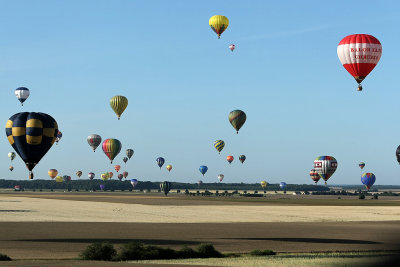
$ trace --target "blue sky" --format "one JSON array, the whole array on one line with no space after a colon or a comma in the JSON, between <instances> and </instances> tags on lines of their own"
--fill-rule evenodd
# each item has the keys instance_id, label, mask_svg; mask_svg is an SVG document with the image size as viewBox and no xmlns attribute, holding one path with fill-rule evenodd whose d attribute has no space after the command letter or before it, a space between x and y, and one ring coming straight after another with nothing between
<instances>
[{"instance_id":1,"label":"blue sky","mask_svg":"<svg viewBox=\"0 0 400 267\"><path fill-rule=\"evenodd\" d=\"M257 182L265 180L271 183L312 183L308 173L313 166L314 157L330 154L338 160L338 169L329 181L330 184L360 184L359 161L367 162L364 170L375 173L378 184L399 184L400 168L395 158L395 149L400 144L398 116L399 87L398 82L400 4L396 1L337 1L333 2L309 1L205 1L0 1L0 81L1 117L4 124L15 113L23 111L40 111L52 115L58 122L63 138L58 145L54 145L34 170L35 177L48 179L47 170L53 168L76 179L75 172L82 169L85 179L91 170L99 177L100 173L114 170L100 148L93 154L85 139L89 134L96 133L104 138L118 138L124 149L115 161L134 178L139 180L193 182L201 179L205 182L215 182L219 173L225 174L225 182ZM342 38L353 33L368 33L378 38L383 45L383 55L378 65L363 83L364 92L357 92L355 82L342 66L336 54L337 45ZM14 159L14 171L10 173L7 155L12 149L5 136L0 141L3 159L0 163L0 178L27 179L27 171L21 159ZM209 18L217 13L229 17L230 24L219 41L208 25ZM129 105L119 122L109 105L109 99L118 93L129 98ZM237 135L228 120L228 113L239 108L247 113L247 122ZM14 89L26 85L32 92L22 108L14 95ZM160 172L154 160L161 155L174 167L169 174L164 167ZM126 148L134 149L135 155L126 165L121 161ZM226 145L220 156L213 146L213 141L223 139ZM203 178L198 170L199 165L206 165L210 168ZM248 160L242 165L237 159L240 154L245 154ZM227 154L236 158L231 166L225 161ZM230 42L237 45L233 54L228 48Z\"/></svg>"}]
</instances>

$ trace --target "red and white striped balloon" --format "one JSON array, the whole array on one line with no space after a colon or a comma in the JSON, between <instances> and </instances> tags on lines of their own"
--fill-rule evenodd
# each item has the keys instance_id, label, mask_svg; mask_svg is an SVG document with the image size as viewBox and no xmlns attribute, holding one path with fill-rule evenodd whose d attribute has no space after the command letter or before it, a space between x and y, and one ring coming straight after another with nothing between
<instances>
[{"instance_id":1,"label":"red and white striped balloon","mask_svg":"<svg viewBox=\"0 0 400 267\"><path fill-rule=\"evenodd\" d=\"M361 91L362 89L361 83L366 77L375 67L379 61L381 57L382 53L382 48L381 44L378 39L371 35L363 34L355 34L344 37L340 42L337 49L338 56L342 64L345 68L355 79L359 85L358 90Z\"/></svg>"}]
</instances>

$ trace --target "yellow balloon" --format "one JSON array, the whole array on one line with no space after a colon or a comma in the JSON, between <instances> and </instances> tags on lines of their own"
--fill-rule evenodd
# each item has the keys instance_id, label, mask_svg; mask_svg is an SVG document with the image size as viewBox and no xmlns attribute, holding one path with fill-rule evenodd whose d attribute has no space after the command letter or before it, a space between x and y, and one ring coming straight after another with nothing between
<instances>
[{"instance_id":1,"label":"yellow balloon","mask_svg":"<svg viewBox=\"0 0 400 267\"><path fill-rule=\"evenodd\" d=\"M119 121L120 117L128 105L128 100L126 97L117 95L117 96L112 97L110 100L110 106L117 115Z\"/></svg>"},{"instance_id":2,"label":"yellow balloon","mask_svg":"<svg viewBox=\"0 0 400 267\"><path fill-rule=\"evenodd\" d=\"M265 181L261 181L261 183L260 183L263 188L267 187L268 183Z\"/></svg>"},{"instance_id":3,"label":"yellow balloon","mask_svg":"<svg viewBox=\"0 0 400 267\"><path fill-rule=\"evenodd\" d=\"M63 181L63 180L62 176L56 176L55 178L57 183L62 183Z\"/></svg>"},{"instance_id":4,"label":"yellow balloon","mask_svg":"<svg viewBox=\"0 0 400 267\"><path fill-rule=\"evenodd\" d=\"M51 169L48 171L48 175L53 179L57 176L58 172L56 169Z\"/></svg>"},{"instance_id":5,"label":"yellow balloon","mask_svg":"<svg viewBox=\"0 0 400 267\"><path fill-rule=\"evenodd\" d=\"M229 22L228 18L222 15L214 15L216 16L212 16L209 20L209 24L213 31L218 35L218 39L219 39L221 34L226 30L229 24Z\"/></svg>"},{"instance_id":6,"label":"yellow balloon","mask_svg":"<svg viewBox=\"0 0 400 267\"><path fill-rule=\"evenodd\" d=\"M172 165L167 165L166 168L170 173L171 168L172 170Z\"/></svg>"},{"instance_id":7,"label":"yellow balloon","mask_svg":"<svg viewBox=\"0 0 400 267\"><path fill-rule=\"evenodd\" d=\"M102 174L101 175L101 180L106 181L110 178L110 174L107 172Z\"/></svg>"}]
</instances>

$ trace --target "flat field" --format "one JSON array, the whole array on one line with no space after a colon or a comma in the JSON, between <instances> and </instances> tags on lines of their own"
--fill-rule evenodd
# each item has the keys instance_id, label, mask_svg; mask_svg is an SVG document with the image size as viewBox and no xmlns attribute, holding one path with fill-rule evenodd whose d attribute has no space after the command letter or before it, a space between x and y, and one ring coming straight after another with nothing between
<instances>
[{"instance_id":1,"label":"flat field","mask_svg":"<svg viewBox=\"0 0 400 267\"><path fill-rule=\"evenodd\" d=\"M400 216L400 198L392 197L360 200L355 197L348 197L339 199L328 196L309 196L273 195L262 198L216 197L188 197L181 194L171 194L166 197L160 194L134 194L125 192L103 193L30 193L0 193L0 253L4 253L17 261L8 264L20 264L29 266L42 260L52 265L70 264L88 244L99 241L109 241L117 246L133 241L178 248L184 245L195 246L201 243L212 243L220 252L245 253L255 249L268 249L281 253L343 252L359 251L374 252L399 250ZM195 264L194 260L174 263L189 265ZM85 266L85 262L75 261L73 265ZM210 267L221 264L209 262Z\"/></svg>"}]
</instances>

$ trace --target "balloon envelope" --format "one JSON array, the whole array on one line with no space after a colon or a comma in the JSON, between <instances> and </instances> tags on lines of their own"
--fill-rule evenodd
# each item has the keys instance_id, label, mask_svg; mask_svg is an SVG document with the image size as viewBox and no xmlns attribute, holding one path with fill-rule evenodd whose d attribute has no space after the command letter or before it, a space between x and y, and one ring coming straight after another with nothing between
<instances>
[{"instance_id":1,"label":"balloon envelope","mask_svg":"<svg viewBox=\"0 0 400 267\"><path fill-rule=\"evenodd\" d=\"M206 173L208 169L208 167L203 165L199 167L199 171L202 173L203 177L205 173Z\"/></svg>"},{"instance_id":2,"label":"balloon envelope","mask_svg":"<svg viewBox=\"0 0 400 267\"><path fill-rule=\"evenodd\" d=\"M29 89L25 87L20 87L15 90L15 94L17 98L21 103L22 106L23 104L28 97L29 97L30 93Z\"/></svg>"},{"instance_id":3,"label":"balloon envelope","mask_svg":"<svg viewBox=\"0 0 400 267\"><path fill-rule=\"evenodd\" d=\"M138 184L138 180L136 179L131 179L130 181L133 188Z\"/></svg>"},{"instance_id":4,"label":"balloon envelope","mask_svg":"<svg viewBox=\"0 0 400 267\"><path fill-rule=\"evenodd\" d=\"M15 152L10 152L9 151L8 156L11 160L12 162L14 160L16 156Z\"/></svg>"},{"instance_id":5,"label":"balloon envelope","mask_svg":"<svg viewBox=\"0 0 400 267\"><path fill-rule=\"evenodd\" d=\"M61 176L56 176L56 182L58 183L62 183L63 181L63 177Z\"/></svg>"},{"instance_id":6,"label":"balloon envelope","mask_svg":"<svg viewBox=\"0 0 400 267\"><path fill-rule=\"evenodd\" d=\"M120 181L123 179L123 174L118 174L118 176L117 176Z\"/></svg>"},{"instance_id":7,"label":"balloon envelope","mask_svg":"<svg viewBox=\"0 0 400 267\"><path fill-rule=\"evenodd\" d=\"M76 174L79 178L82 176L82 171L77 171Z\"/></svg>"},{"instance_id":8,"label":"balloon envelope","mask_svg":"<svg viewBox=\"0 0 400 267\"><path fill-rule=\"evenodd\" d=\"M58 131L56 138L56 143L59 144L57 143L61 140L62 136L62 132Z\"/></svg>"},{"instance_id":9,"label":"balloon envelope","mask_svg":"<svg viewBox=\"0 0 400 267\"><path fill-rule=\"evenodd\" d=\"M240 155L239 157L239 161L243 164L246 159L246 156L244 155Z\"/></svg>"},{"instance_id":10,"label":"balloon envelope","mask_svg":"<svg viewBox=\"0 0 400 267\"><path fill-rule=\"evenodd\" d=\"M366 187L368 191L372 186L375 183L376 179L375 175L372 173L363 173L361 177L361 181Z\"/></svg>"},{"instance_id":11,"label":"balloon envelope","mask_svg":"<svg viewBox=\"0 0 400 267\"><path fill-rule=\"evenodd\" d=\"M221 152L225 145L224 141L222 140L216 140L214 143L214 145L215 149L219 152Z\"/></svg>"},{"instance_id":12,"label":"balloon envelope","mask_svg":"<svg viewBox=\"0 0 400 267\"><path fill-rule=\"evenodd\" d=\"M6 133L8 140L16 152L22 159L30 172L30 178L33 177L32 170L49 150L55 142L58 131L58 126L56 121L51 116L44 113L28 112L24 112L18 113L10 117L6 124Z\"/></svg>"},{"instance_id":13,"label":"balloon envelope","mask_svg":"<svg viewBox=\"0 0 400 267\"><path fill-rule=\"evenodd\" d=\"M162 157L158 157L156 160L157 164L160 168L161 170L161 168L165 162L165 159Z\"/></svg>"},{"instance_id":14,"label":"balloon envelope","mask_svg":"<svg viewBox=\"0 0 400 267\"><path fill-rule=\"evenodd\" d=\"M365 166L365 163L364 162L360 162L359 165L359 166L362 170Z\"/></svg>"},{"instance_id":15,"label":"balloon envelope","mask_svg":"<svg viewBox=\"0 0 400 267\"><path fill-rule=\"evenodd\" d=\"M316 183L320 180L321 177L319 176L318 172L314 169L313 168L310 172L310 176L312 180Z\"/></svg>"},{"instance_id":16,"label":"balloon envelope","mask_svg":"<svg viewBox=\"0 0 400 267\"><path fill-rule=\"evenodd\" d=\"M268 183L265 181L261 181L261 183L260 183L263 188L267 187Z\"/></svg>"},{"instance_id":17,"label":"balloon envelope","mask_svg":"<svg viewBox=\"0 0 400 267\"><path fill-rule=\"evenodd\" d=\"M230 44L229 47L229 49L233 52L235 48L235 44Z\"/></svg>"},{"instance_id":18,"label":"balloon envelope","mask_svg":"<svg viewBox=\"0 0 400 267\"><path fill-rule=\"evenodd\" d=\"M120 165L115 165L114 168L118 173L121 167Z\"/></svg>"},{"instance_id":19,"label":"balloon envelope","mask_svg":"<svg viewBox=\"0 0 400 267\"><path fill-rule=\"evenodd\" d=\"M100 190L105 190L105 185L104 184L100 184Z\"/></svg>"},{"instance_id":20,"label":"balloon envelope","mask_svg":"<svg viewBox=\"0 0 400 267\"><path fill-rule=\"evenodd\" d=\"M165 195L167 196L167 195L171 189L172 185L173 184L167 181L165 181L161 183L160 186L161 191L164 192Z\"/></svg>"},{"instance_id":21,"label":"balloon envelope","mask_svg":"<svg viewBox=\"0 0 400 267\"><path fill-rule=\"evenodd\" d=\"M91 180L93 180L95 176L96 175L92 172L88 173L88 178Z\"/></svg>"},{"instance_id":22,"label":"balloon envelope","mask_svg":"<svg viewBox=\"0 0 400 267\"><path fill-rule=\"evenodd\" d=\"M231 163L234 159L234 157L230 155L228 156L226 157L228 158L226 158L229 163L230 165Z\"/></svg>"},{"instance_id":23,"label":"balloon envelope","mask_svg":"<svg viewBox=\"0 0 400 267\"><path fill-rule=\"evenodd\" d=\"M338 164L335 158L331 156L319 156L321 157L317 157L314 161L314 168L322 179L324 180L326 185L327 180L331 177L336 170Z\"/></svg>"},{"instance_id":24,"label":"balloon envelope","mask_svg":"<svg viewBox=\"0 0 400 267\"><path fill-rule=\"evenodd\" d=\"M283 190L285 190L287 185L285 182L281 182L280 184L280 188Z\"/></svg>"},{"instance_id":25,"label":"balloon envelope","mask_svg":"<svg viewBox=\"0 0 400 267\"><path fill-rule=\"evenodd\" d=\"M110 100L110 105L113 110L116 114L118 118L119 121L120 117L128 105L128 100L127 98L123 96L118 95L113 97Z\"/></svg>"},{"instance_id":26,"label":"balloon envelope","mask_svg":"<svg viewBox=\"0 0 400 267\"><path fill-rule=\"evenodd\" d=\"M111 161L112 164L113 159L118 155L121 150L122 144L121 146L121 142L119 140L110 138L103 141L102 147L103 151L106 155Z\"/></svg>"},{"instance_id":27,"label":"balloon envelope","mask_svg":"<svg viewBox=\"0 0 400 267\"><path fill-rule=\"evenodd\" d=\"M223 174L219 174L218 177L219 182L222 182L223 178L224 180L224 175Z\"/></svg>"},{"instance_id":28,"label":"balloon envelope","mask_svg":"<svg viewBox=\"0 0 400 267\"><path fill-rule=\"evenodd\" d=\"M55 169L50 169L48 172L49 177L52 179L53 179L58 175L58 171Z\"/></svg>"},{"instance_id":29,"label":"balloon envelope","mask_svg":"<svg viewBox=\"0 0 400 267\"><path fill-rule=\"evenodd\" d=\"M172 170L172 165L167 165L166 168L169 172Z\"/></svg>"},{"instance_id":30,"label":"balloon envelope","mask_svg":"<svg viewBox=\"0 0 400 267\"><path fill-rule=\"evenodd\" d=\"M353 77L359 85L375 67L379 61L381 57L382 53L382 48L381 44L378 39L371 35L365 34L355 34L344 37L340 42L337 48L337 52L339 59L344 67ZM362 89L361 84L358 90L361 91Z\"/></svg>"},{"instance_id":31,"label":"balloon envelope","mask_svg":"<svg viewBox=\"0 0 400 267\"><path fill-rule=\"evenodd\" d=\"M92 134L88 136L87 139L88 144L92 147L92 148L94 152L99 145L100 145L102 140L100 135L94 134Z\"/></svg>"},{"instance_id":32,"label":"balloon envelope","mask_svg":"<svg viewBox=\"0 0 400 267\"><path fill-rule=\"evenodd\" d=\"M246 114L243 111L239 110L235 110L231 112L230 113L228 117L231 124L237 132L238 134L238 132L245 122L247 117L246 118Z\"/></svg>"},{"instance_id":33,"label":"balloon envelope","mask_svg":"<svg viewBox=\"0 0 400 267\"><path fill-rule=\"evenodd\" d=\"M129 160L133 155L134 153L134 150L132 149L127 149L126 152L126 154Z\"/></svg>"},{"instance_id":34,"label":"balloon envelope","mask_svg":"<svg viewBox=\"0 0 400 267\"><path fill-rule=\"evenodd\" d=\"M229 22L228 18L222 15L213 15L209 20L209 25L214 32L218 35L218 39L219 39L221 34L226 30L229 24Z\"/></svg>"},{"instance_id":35,"label":"balloon envelope","mask_svg":"<svg viewBox=\"0 0 400 267\"><path fill-rule=\"evenodd\" d=\"M125 164L128 160L128 157L124 157L123 160Z\"/></svg>"},{"instance_id":36,"label":"balloon envelope","mask_svg":"<svg viewBox=\"0 0 400 267\"><path fill-rule=\"evenodd\" d=\"M128 172L124 171L123 173L123 177L126 178L128 177Z\"/></svg>"}]
</instances>

